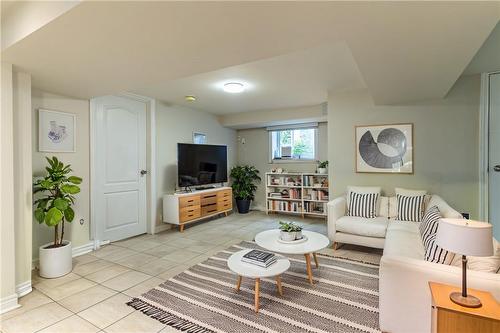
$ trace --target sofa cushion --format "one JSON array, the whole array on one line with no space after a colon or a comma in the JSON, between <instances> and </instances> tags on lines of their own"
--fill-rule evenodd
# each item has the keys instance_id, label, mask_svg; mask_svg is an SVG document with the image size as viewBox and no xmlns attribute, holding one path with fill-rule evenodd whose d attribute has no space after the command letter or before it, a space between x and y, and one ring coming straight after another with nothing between
<instances>
[{"instance_id":1,"label":"sofa cushion","mask_svg":"<svg viewBox=\"0 0 500 333\"><path fill-rule=\"evenodd\" d=\"M388 219L389 215L389 198L384 196L380 196L380 200L379 198L380 204L378 214L377 216L387 217Z\"/></svg>"},{"instance_id":2,"label":"sofa cushion","mask_svg":"<svg viewBox=\"0 0 500 333\"><path fill-rule=\"evenodd\" d=\"M437 206L443 218L463 218L463 216L458 212L448 205L440 196L436 195L432 195L427 205L428 209L429 209L434 206Z\"/></svg>"},{"instance_id":3,"label":"sofa cushion","mask_svg":"<svg viewBox=\"0 0 500 333\"><path fill-rule=\"evenodd\" d=\"M398 220L420 222L423 216L424 210L425 195L417 196L405 196L398 194L396 196L397 200L398 210Z\"/></svg>"},{"instance_id":4,"label":"sofa cushion","mask_svg":"<svg viewBox=\"0 0 500 333\"><path fill-rule=\"evenodd\" d=\"M422 196L427 194L427 191L425 190L416 190L400 188L395 188L395 191L396 195L409 196Z\"/></svg>"},{"instance_id":5,"label":"sofa cushion","mask_svg":"<svg viewBox=\"0 0 500 333\"><path fill-rule=\"evenodd\" d=\"M350 216L344 216L337 220L336 225L336 231L370 237L383 238L386 236L386 231L388 223L389 222L387 218L381 217L372 218L372 219Z\"/></svg>"},{"instance_id":6,"label":"sofa cushion","mask_svg":"<svg viewBox=\"0 0 500 333\"><path fill-rule=\"evenodd\" d=\"M387 229L385 245L383 255L408 257L414 259L423 260L425 252L420 236L419 229L418 230L419 223L406 221L390 221Z\"/></svg>"},{"instance_id":7,"label":"sofa cushion","mask_svg":"<svg viewBox=\"0 0 500 333\"><path fill-rule=\"evenodd\" d=\"M359 193L351 191L349 194L348 216L352 216L368 218L375 218L376 216L377 206L379 195L378 193Z\"/></svg>"}]
</instances>

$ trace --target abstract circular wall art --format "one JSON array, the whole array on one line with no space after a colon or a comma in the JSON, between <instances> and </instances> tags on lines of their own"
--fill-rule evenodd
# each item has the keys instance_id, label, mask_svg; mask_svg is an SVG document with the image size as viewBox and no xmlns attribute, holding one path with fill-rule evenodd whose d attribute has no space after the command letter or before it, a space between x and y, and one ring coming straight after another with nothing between
<instances>
[{"instance_id":1,"label":"abstract circular wall art","mask_svg":"<svg viewBox=\"0 0 500 333\"><path fill-rule=\"evenodd\" d=\"M413 173L413 124L392 124L388 125L356 126L356 172L385 173Z\"/></svg>"}]
</instances>

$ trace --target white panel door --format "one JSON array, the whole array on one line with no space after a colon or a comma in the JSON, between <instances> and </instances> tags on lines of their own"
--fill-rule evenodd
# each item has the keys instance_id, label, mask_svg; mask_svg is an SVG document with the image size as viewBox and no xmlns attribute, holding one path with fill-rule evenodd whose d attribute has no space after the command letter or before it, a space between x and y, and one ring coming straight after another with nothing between
<instances>
[{"instance_id":1,"label":"white panel door","mask_svg":"<svg viewBox=\"0 0 500 333\"><path fill-rule=\"evenodd\" d=\"M102 241L114 241L145 233L147 229L146 220L146 158L146 117L147 107L145 103L127 98L116 96L105 96L93 99L95 113L94 130L94 159L95 186L94 215L98 238Z\"/></svg>"},{"instance_id":2,"label":"white panel door","mask_svg":"<svg viewBox=\"0 0 500 333\"><path fill-rule=\"evenodd\" d=\"M489 219L493 226L493 231L494 237L498 240L500 240L500 161L500 73L496 74L491 74L489 77L489 158L489 205Z\"/></svg>"}]
</instances>

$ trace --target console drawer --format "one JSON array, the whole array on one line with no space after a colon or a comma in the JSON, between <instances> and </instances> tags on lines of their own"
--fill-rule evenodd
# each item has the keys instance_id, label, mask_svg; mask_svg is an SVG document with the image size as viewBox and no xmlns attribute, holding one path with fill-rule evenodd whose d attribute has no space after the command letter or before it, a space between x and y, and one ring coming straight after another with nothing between
<instances>
[{"instance_id":1,"label":"console drawer","mask_svg":"<svg viewBox=\"0 0 500 333\"><path fill-rule=\"evenodd\" d=\"M217 203L213 203L202 207L201 210L201 215L203 216L213 214L217 212L218 211L218 207Z\"/></svg>"},{"instance_id":2,"label":"console drawer","mask_svg":"<svg viewBox=\"0 0 500 333\"><path fill-rule=\"evenodd\" d=\"M217 203L217 194L215 193L209 193L211 194L206 194L201 196L201 206L204 206Z\"/></svg>"},{"instance_id":3,"label":"console drawer","mask_svg":"<svg viewBox=\"0 0 500 333\"><path fill-rule=\"evenodd\" d=\"M228 189L229 190L222 190L217 192L217 196L219 200L223 198L231 198L232 196L232 190Z\"/></svg>"},{"instance_id":4,"label":"console drawer","mask_svg":"<svg viewBox=\"0 0 500 333\"><path fill-rule=\"evenodd\" d=\"M217 210L219 211L223 211L227 210L232 209L232 201L230 200L226 200L228 201L219 201L217 205Z\"/></svg>"},{"instance_id":5,"label":"console drawer","mask_svg":"<svg viewBox=\"0 0 500 333\"><path fill-rule=\"evenodd\" d=\"M199 206L195 207L185 207L180 209L179 214L179 221L181 222L185 222L194 219L199 218L201 215L201 211Z\"/></svg>"},{"instance_id":6,"label":"console drawer","mask_svg":"<svg viewBox=\"0 0 500 333\"><path fill-rule=\"evenodd\" d=\"M200 197L199 195L195 195L193 196L188 196L180 197L179 200L179 207L181 208L193 206L199 206L200 204Z\"/></svg>"}]
</instances>

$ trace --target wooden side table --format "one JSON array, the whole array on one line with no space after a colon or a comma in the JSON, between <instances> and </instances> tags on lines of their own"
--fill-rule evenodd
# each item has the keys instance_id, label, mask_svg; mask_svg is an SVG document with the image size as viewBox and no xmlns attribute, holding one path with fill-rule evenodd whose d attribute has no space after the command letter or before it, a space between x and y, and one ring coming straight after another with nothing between
<instances>
[{"instance_id":1,"label":"wooden side table","mask_svg":"<svg viewBox=\"0 0 500 333\"><path fill-rule=\"evenodd\" d=\"M481 300L482 306L478 308L469 308L461 306L451 301L449 297L451 292L461 292L460 287L453 286L432 282L428 282L432 296L432 333L496 333L500 332L500 305L489 292L472 289L468 289L468 293L477 297Z\"/></svg>"}]
</instances>

